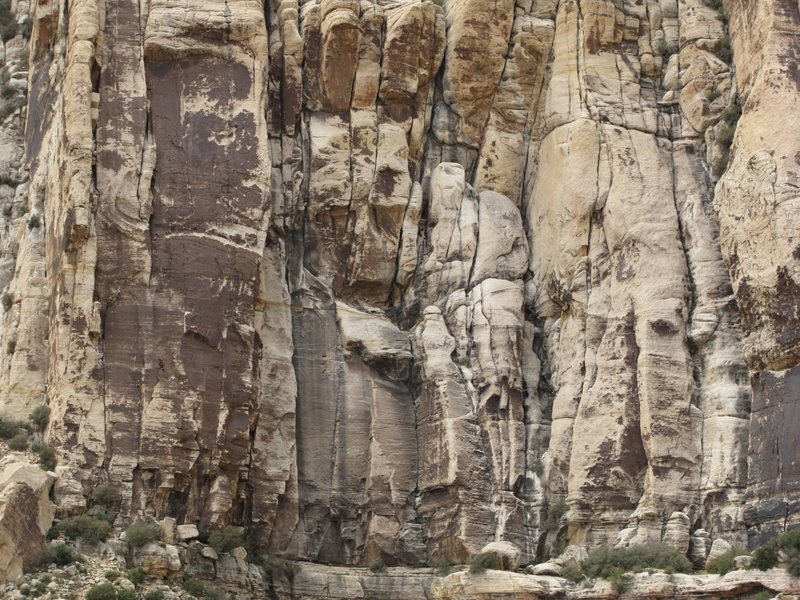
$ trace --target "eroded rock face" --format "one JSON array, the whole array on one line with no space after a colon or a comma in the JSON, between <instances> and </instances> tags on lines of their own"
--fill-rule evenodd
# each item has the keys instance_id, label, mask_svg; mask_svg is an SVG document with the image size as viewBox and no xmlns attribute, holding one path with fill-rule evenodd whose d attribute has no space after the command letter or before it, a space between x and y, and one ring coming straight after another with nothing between
<instances>
[{"instance_id":1,"label":"eroded rock face","mask_svg":"<svg viewBox=\"0 0 800 600\"><path fill-rule=\"evenodd\" d=\"M55 478L35 465L29 463L20 455L10 454L0 461L0 583L14 581L30 568L37 565L44 549L45 537L53 522L55 514L55 505L50 501L49 494Z\"/></svg>"},{"instance_id":2,"label":"eroded rock face","mask_svg":"<svg viewBox=\"0 0 800 600\"><path fill-rule=\"evenodd\" d=\"M713 544L754 542L795 521L794 422L800 381L797 346L796 156L795 78L797 13L779 3L727 2L735 61L725 62L725 19L701 0L581 1L286 0L41 2L15 4L19 21L33 20L32 35L5 42L3 60L15 82L27 79L28 106L9 115L0 128L0 285L5 289L0 360L0 411L22 418L44 401L52 408L47 436L71 478L60 494L108 480L121 490L120 524L144 516L175 519L177 538L192 539L231 523L245 525L254 544L268 553L334 564L422 565L467 559L489 543L513 543L523 565L560 547L664 541L702 564ZM725 173L716 182L724 123L736 101L744 108ZM456 577L429 597L466 597L483 592ZM226 567L230 580L251 578L235 560ZM530 594L556 592L537 579ZM170 556L151 559L169 572Z\"/></svg>"}]
</instances>

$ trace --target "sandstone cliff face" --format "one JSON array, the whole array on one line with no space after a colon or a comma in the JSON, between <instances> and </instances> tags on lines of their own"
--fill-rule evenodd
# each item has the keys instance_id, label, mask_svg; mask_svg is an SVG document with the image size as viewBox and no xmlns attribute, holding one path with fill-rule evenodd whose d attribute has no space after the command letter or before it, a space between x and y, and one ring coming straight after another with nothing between
<instances>
[{"instance_id":1,"label":"sandstone cliff face","mask_svg":"<svg viewBox=\"0 0 800 600\"><path fill-rule=\"evenodd\" d=\"M463 560L492 540L512 541L529 561L562 544L627 544L659 539L702 558L710 538L754 542L796 522L797 452L793 443L800 386L797 162L797 9L784 2L725 1L726 17L700 0L213 0L202 2L115 0L14 2L19 22L32 21L30 41L19 35L5 44L4 59L13 81L27 80L27 104L0 127L1 284L6 290L0 363L0 412L23 416L45 401L53 410L47 437L87 490L106 479L123 489L122 522L146 515L197 524L202 534L239 522L266 551L324 563L414 565ZM559 527L554 516L562 500L568 509ZM736 61L727 62L728 27ZM742 120L725 121L740 104ZM729 150L724 127L736 130Z\"/></svg>"}]
</instances>

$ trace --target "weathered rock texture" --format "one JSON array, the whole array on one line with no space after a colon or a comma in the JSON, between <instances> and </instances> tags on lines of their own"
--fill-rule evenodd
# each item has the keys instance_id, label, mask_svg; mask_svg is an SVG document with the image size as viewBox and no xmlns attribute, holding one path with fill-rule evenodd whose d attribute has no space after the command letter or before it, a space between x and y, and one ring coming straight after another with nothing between
<instances>
[{"instance_id":1,"label":"weathered rock texture","mask_svg":"<svg viewBox=\"0 0 800 600\"><path fill-rule=\"evenodd\" d=\"M36 465L28 463L23 456L11 453L0 460L0 583L14 581L25 571L38 564L44 551L45 537L53 522L55 507L49 496L55 477L50 473L45 472Z\"/></svg>"},{"instance_id":2,"label":"weathered rock texture","mask_svg":"<svg viewBox=\"0 0 800 600\"><path fill-rule=\"evenodd\" d=\"M725 0L735 61L726 62L728 20L701 0L151 0L15 1L18 20L34 23L29 41L20 35L5 44L4 60L16 82L27 78L27 106L1 124L0 286L5 288L0 367L0 411L22 417L45 401L53 410L47 438L86 488L108 479L122 490L121 523L144 514L197 526L201 537L228 523L242 524L265 551L323 563L413 565L464 560L493 540L518 545L523 565L560 544L629 544L661 539L702 562L714 539L753 543L799 521L800 271L798 169L800 108L796 51L800 20L796 6L779 1ZM743 108L730 152L722 131L735 104Z\"/></svg>"}]
</instances>

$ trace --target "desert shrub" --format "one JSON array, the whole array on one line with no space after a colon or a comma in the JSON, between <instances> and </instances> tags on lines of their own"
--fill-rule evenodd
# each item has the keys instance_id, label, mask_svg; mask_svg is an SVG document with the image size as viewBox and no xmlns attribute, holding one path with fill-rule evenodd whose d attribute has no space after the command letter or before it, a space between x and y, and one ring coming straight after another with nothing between
<instances>
[{"instance_id":1,"label":"desert shrub","mask_svg":"<svg viewBox=\"0 0 800 600\"><path fill-rule=\"evenodd\" d=\"M112 582L118 579L121 575L122 574L118 571L114 570L110 570L105 572L104 577L108 580Z\"/></svg>"},{"instance_id":2,"label":"desert shrub","mask_svg":"<svg viewBox=\"0 0 800 600\"><path fill-rule=\"evenodd\" d=\"M17 91L9 82L5 82L0 85L0 95L4 100L8 100L13 98L17 95Z\"/></svg>"},{"instance_id":3,"label":"desert shrub","mask_svg":"<svg viewBox=\"0 0 800 600\"><path fill-rule=\"evenodd\" d=\"M27 434L20 432L13 437L8 441L8 445L11 450L16 451L24 451L28 446L28 438Z\"/></svg>"},{"instance_id":4,"label":"desert shrub","mask_svg":"<svg viewBox=\"0 0 800 600\"><path fill-rule=\"evenodd\" d=\"M495 570L502 570L503 566L502 559L495 553L488 552L476 554L469 562L469 572L472 574L481 574L488 569Z\"/></svg>"},{"instance_id":5,"label":"desert shrub","mask_svg":"<svg viewBox=\"0 0 800 600\"><path fill-rule=\"evenodd\" d=\"M58 524L59 531L63 534L65 538L72 540L80 540L92 543L106 540L111 530L111 526L107 521L95 518L88 515L78 515L80 516L70 517L63 520Z\"/></svg>"},{"instance_id":6,"label":"desert shrub","mask_svg":"<svg viewBox=\"0 0 800 600\"><path fill-rule=\"evenodd\" d=\"M776 567L780 563L782 554L785 561L786 567L789 572L794 575L800 575L800 527L788 531L771 540L766 544L753 552L753 559L751 566L756 569L767 570Z\"/></svg>"},{"instance_id":7,"label":"desert shrub","mask_svg":"<svg viewBox=\"0 0 800 600\"><path fill-rule=\"evenodd\" d=\"M741 548L735 547L721 555L707 562L706 567L706 572L723 575L736 569L735 558L746 554L745 550Z\"/></svg>"},{"instance_id":8,"label":"desert shrub","mask_svg":"<svg viewBox=\"0 0 800 600\"><path fill-rule=\"evenodd\" d=\"M386 571L386 564L381 560L371 562L368 566L369 570L374 573L380 573Z\"/></svg>"},{"instance_id":9,"label":"desert shrub","mask_svg":"<svg viewBox=\"0 0 800 600\"><path fill-rule=\"evenodd\" d=\"M733 58L733 52L730 39L727 35L720 40L720 44L718 49L716 53L718 57L724 62L730 64Z\"/></svg>"},{"instance_id":10,"label":"desert shrub","mask_svg":"<svg viewBox=\"0 0 800 600\"><path fill-rule=\"evenodd\" d=\"M29 416L29 420L36 430L43 431L46 427L49 421L50 411L49 407L45 405L40 405L31 412Z\"/></svg>"},{"instance_id":11,"label":"desert shrub","mask_svg":"<svg viewBox=\"0 0 800 600\"><path fill-rule=\"evenodd\" d=\"M621 594L625 592L633 577L630 573L627 573L622 567L617 567L612 569L608 577L608 579L612 587L617 594Z\"/></svg>"},{"instance_id":12,"label":"desert shrub","mask_svg":"<svg viewBox=\"0 0 800 600\"><path fill-rule=\"evenodd\" d=\"M24 423L16 420L1 416L0 417L0 439L5 439L7 440L14 437L24 429Z\"/></svg>"},{"instance_id":13,"label":"desert shrub","mask_svg":"<svg viewBox=\"0 0 800 600\"><path fill-rule=\"evenodd\" d=\"M616 548L602 547L592 550L587 557L581 564L581 572L589 578L599 577L608 579L617 569L621 569L625 572L638 572L648 569L659 569L668 573L687 572L691 571L691 564L685 555L663 544L655 544L636 545L624 548Z\"/></svg>"},{"instance_id":14,"label":"desert shrub","mask_svg":"<svg viewBox=\"0 0 800 600\"><path fill-rule=\"evenodd\" d=\"M117 591L113 584L109 583L103 583L92 588L85 594L85 600L117 600L118 596Z\"/></svg>"},{"instance_id":15,"label":"desert shrub","mask_svg":"<svg viewBox=\"0 0 800 600\"><path fill-rule=\"evenodd\" d=\"M564 500L558 500L550 505L548 508L547 515L542 525L543 528L547 531L551 531L555 529L559 526L562 517L566 514L568 507Z\"/></svg>"},{"instance_id":16,"label":"desert shrub","mask_svg":"<svg viewBox=\"0 0 800 600\"><path fill-rule=\"evenodd\" d=\"M264 571L266 577L273 582L280 581L292 582L297 568L295 564L279 556L269 555L262 555L259 562Z\"/></svg>"},{"instance_id":17,"label":"desert shrub","mask_svg":"<svg viewBox=\"0 0 800 600\"><path fill-rule=\"evenodd\" d=\"M127 543L134 548L138 548L155 541L159 539L160 535L160 525L153 523L142 523L129 526L125 531Z\"/></svg>"},{"instance_id":18,"label":"desert shrub","mask_svg":"<svg viewBox=\"0 0 800 600\"><path fill-rule=\"evenodd\" d=\"M57 463L54 449L46 444L42 444L33 449L37 454L39 459L38 463L43 470L51 471L54 469Z\"/></svg>"},{"instance_id":19,"label":"desert shrub","mask_svg":"<svg viewBox=\"0 0 800 600\"><path fill-rule=\"evenodd\" d=\"M585 576L579 566L572 564L570 564L562 569L561 576L562 577L574 583L577 583L585 579Z\"/></svg>"},{"instance_id":20,"label":"desert shrub","mask_svg":"<svg viewBox=\"0 0 800 600\"><path fill-rule=\"evenodd\" d=\"M96 505L89 509L86 514L94 518L106 521L113 525L113 519L111 515L106 511L104 507Z\"/></svg>"},{"instance_id":21,"label":"desert shrub","mask_svg":"<svg viewBox=\"0 0 800 600\"><path fill-rule=\"evenodd\" d=\"M164 600L165 596L163 591L159 590L152 590L147 592L144 596L144 600Z\"/></svg>"},{"instance_id":22,"label":"desert shrub","mask_svg":"<svg viewBox=\"0 0 800 600\"><path fill-rule=\"evenodd\" d=\"M28 222L28 226L29 230L33 230L41 226L41 218L38 214L34 213L29 218Z\"/></svg>"},{"instance_id":23,"label":"desert shrub","mask_svg":"<svg viewBox=\"0 0 800 600\"><path fill-rule=\"evenodd\" d=\"M114 486L110 484L101 484L95 488L93 493L94 501L99 505L108 508L112 508L116 506L120 499L120 495L118 489Z\"/></svg>"},{"instance_id":24,"label":"desert shrub","mask_svg":"<svg viewBox=\"0 0 800 600\"><path fill-rule=\"evenodd\" d=\"M13 338L7 341L6 351L8 355L12 355L15 353L16 347L16 340Z\"/></svg>"},{"instance_id":25,"label":"desert shrub","mask_svg":"<svg viewBox=\"0 0 800 600\"><path fill-rule=\"evenodd\" d=\"M11 4L10 0L0 0L0 36L4 42L13 38L17 32L17 24L15 16L11 10Z\"/></svg>"},{"instance_id":26,"label":"desert shrub","mask_svg":"<svg viewBox=\"0 0 800 600\"><path fill-rule=\"evenodd\" d=\"M59 566L65 566L79 561L81 556L70 546L64 543L46 546L39 564L45 566L52 564Z\"/></svg>"},{"instance_id":27,"label":"desert shrub","mask_svg":"<svg viewBox=\"0 0 800 600\"><path fill-rule=\"evenodd\" d=\"M214 532L209 537L208 543L218 552L222 553L229 552L238 547L245 546L246 541L243 527L233 526L227 526L222 529Z\"/></svg>"},{"instance_id":28,"label":"desert shrub","mask_svg":"<svg viewBox=\"0 0 800 600\"><path fill-rule=\"evenodd\" d=\"M207 600L224 600L227 596L224 591L217 587L212 585L207 585L204 590L203 597Z\"/></svg>"},{"instance_id":29,"label":"desert shrub","mask_svg":"<svg viewBox=\"0 0 800 600\"><path fill-rule=\"evenodd\" d=\"M119 589L116 596L117 600L137 600L138 596L134 590L128 589Z\"/></svg>"},{"instance_id":30,"label":"desert shrub","mask_svg":"<svg viewBox=\"0 0 800 600\"><path fill-rule=\"evenodd\" d=\"M451 561L447 559L439 559L434 563L434 567L436 575L444 578L456 570Z\"/></svg>"},{"instance_id":31,"label":"desert shrub","mask_svg":"<svg viewBox=\"0 0 800 600\"><path fill-rule=\"evenodd\" d=\"M126 576L128 580L132 582L136 586L141 585L145 580L145 574L143 568L137 567L127 571Z\"/></svg>"},{"instance_id":32,"label":"desert shrub","mask_svg":"<svg viewBox=\"0 0 800 600\"><path fill-rule=\"evenodd\" d=\"M185 578L182 583L183 590L190 594L198 598L202 598L205 594L206 590L205 585L197 579Z\"/></svg>"},{"instance_id":33,"label":"desert shrub","mask_svg":"<svg viewBox=\"0 0 800 600\"><path fill-rule=\"evenodd\" d=\"M5 312L9 311L13 305L13 296L9 293L5 291L2 295L2 305Z\"/></svg>"}]
</instances>

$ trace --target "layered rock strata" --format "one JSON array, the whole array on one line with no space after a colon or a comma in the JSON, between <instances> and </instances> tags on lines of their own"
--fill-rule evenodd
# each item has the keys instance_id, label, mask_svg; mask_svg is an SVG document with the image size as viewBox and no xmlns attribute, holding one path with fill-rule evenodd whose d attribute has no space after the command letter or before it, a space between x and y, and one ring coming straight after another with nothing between
<instances>
[{"instance_id":1,"label":"layered rock strata","mask_svg":"<svg viewBox=\"0 0 800 600\"><path fill-rule=\"evenodd\" d=\"M783 121L797 108L795 40L800 16L784 2L726 1L723 13L698 0L473 0L215 0L196 4L166 0L15 1L16 19L33 27L3 45L11 81L27 80L27 104L3 121L0 189L3 305L0 412L22 418L44 401L52 408L47 438L86 494L99 482L110 481L123 492L119 524L153 516L197 526L201 537L230 523L245 525L254 544L266 552L326 563L416 565L465 560L490 541L518 545L525 564L568 542L584 545L666 542L702 562L713 539L755 543L796 522L793 426L798 393L796 205L796 131ZM737 104L743 110L729 151L723 129ZM731 162L717 182L721 155ZM735 61L728 61L730 29Z\"/></svg>"}]
</instances>

